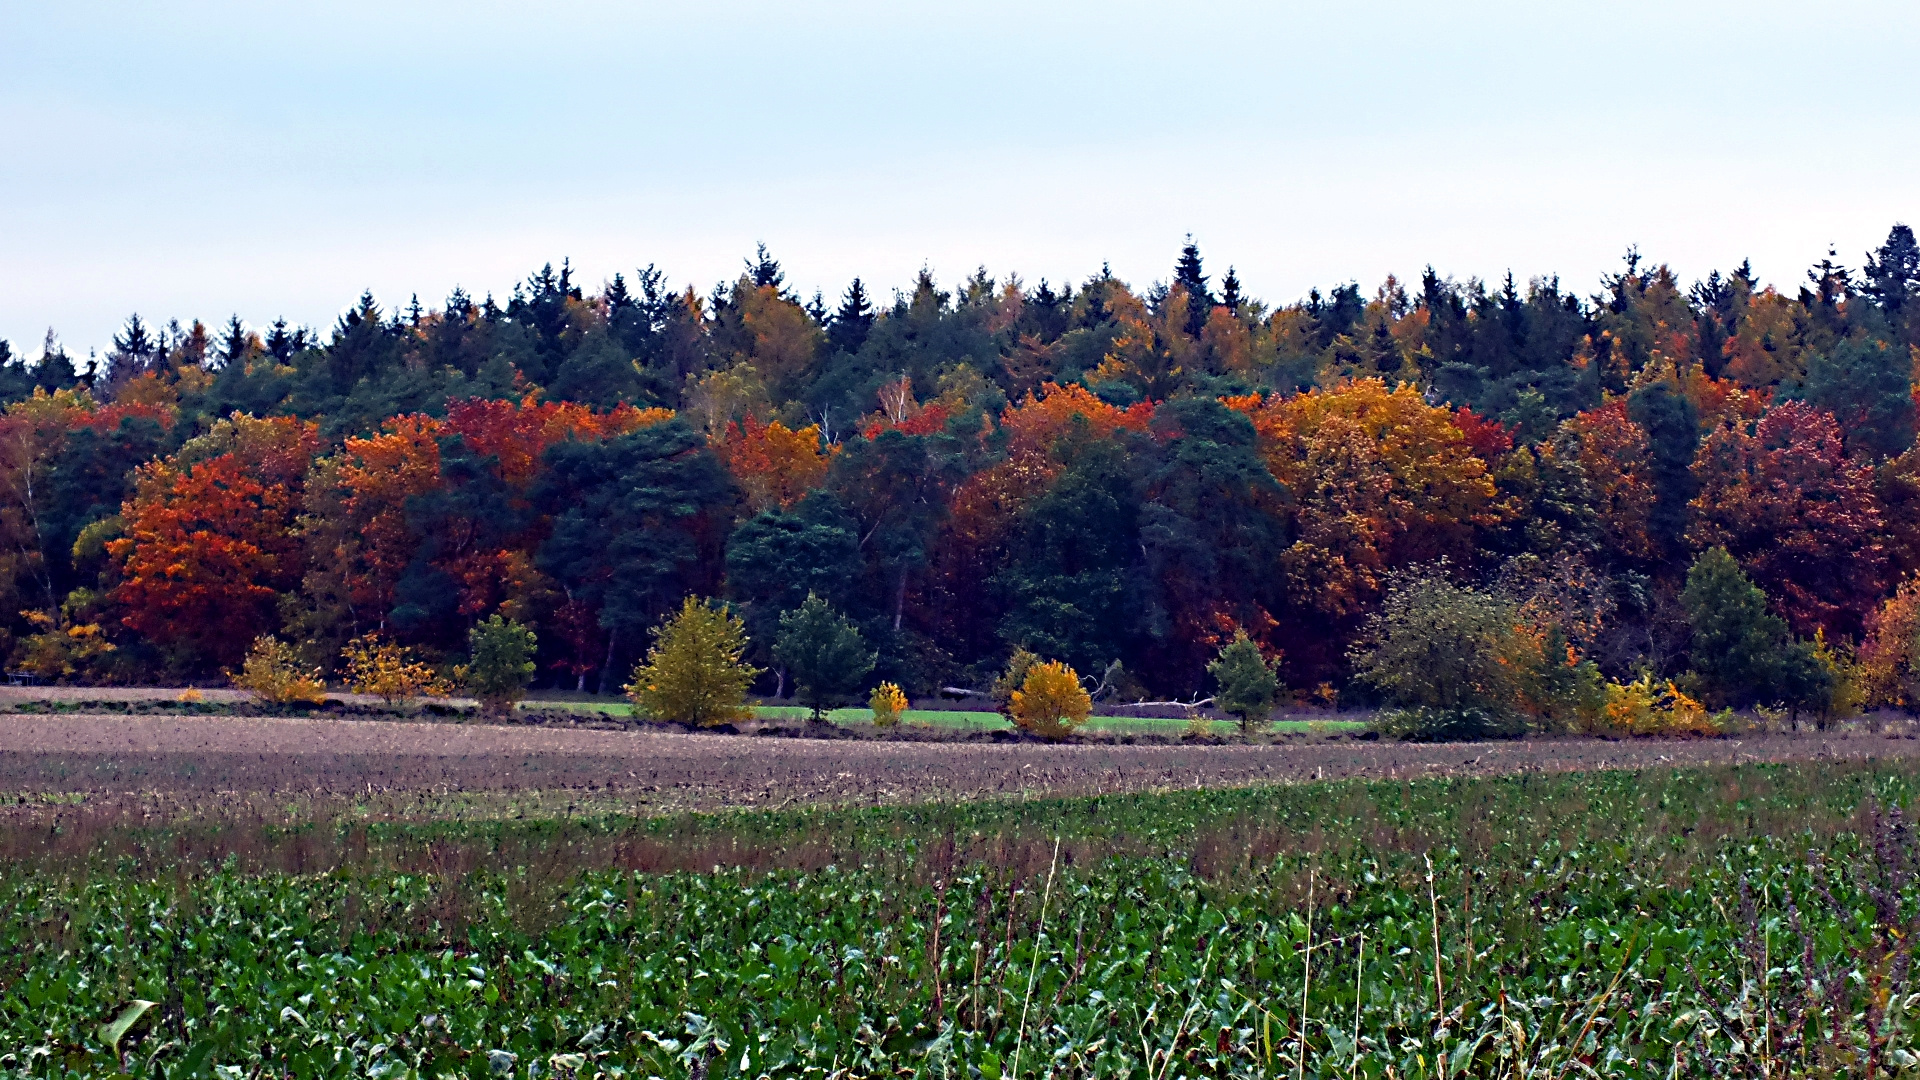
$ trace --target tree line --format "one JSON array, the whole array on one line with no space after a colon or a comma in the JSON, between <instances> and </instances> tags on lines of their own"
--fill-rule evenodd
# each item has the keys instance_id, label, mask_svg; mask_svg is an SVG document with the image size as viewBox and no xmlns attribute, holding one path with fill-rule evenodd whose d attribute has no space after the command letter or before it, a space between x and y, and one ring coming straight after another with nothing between
<instances>
[{"instance_id":1,"label":"tree line","mask_svg":"<svg viewBox=\"0 0 1920 1080\"><path fill-rule=\"evenodd\" d=\"M1394 619L1440 584L1489 601L1507 627L1621 684L1700 671L1686 591L1704 553L1721 552L1778 626L1779 651L1800 648L1876 701L1907 703L1920 601L1920 451L1915 450L1914 369L1920 354L1920 244L1903 224L1853 269L1828 256L1791 289L1762 284L1747 265L1688 284L1634 252L1588 296L1546 279L1349 283L1273 307L1244 294L1233 268L1215 280L1190 242L1163 281L1139 290L1104 270L1072 285L976 273L944 289L928 271L884 302L856 279L835 304L797 295L764 247L729 281L702 293L648 267L588 291L565 264L534 273L503 302L456 291L435 309L414 301L390 311L365 294L330 329L128 320L108 356L79 364L52 337L33 363L0 342L0 607L9 665L54 679L105 683L217 678L269 633L330 675L369 634L450 670L478 624L496 616L537 631L540 682L610 693L626 683L656 627L691 596L719 600L742 622L760 694L792 690L774 649L782 621L814 596L848 617L875 654L870 676L917 694L990 684L1019 650L1067 664L1118 698L1211 693L1221 650L1244 637L1296 695L1328 702L1392 698L1370 666ZM1733 678L1698 683L1714 704L1747 704L1770 692Z\"/></svg>"}]
</instances>

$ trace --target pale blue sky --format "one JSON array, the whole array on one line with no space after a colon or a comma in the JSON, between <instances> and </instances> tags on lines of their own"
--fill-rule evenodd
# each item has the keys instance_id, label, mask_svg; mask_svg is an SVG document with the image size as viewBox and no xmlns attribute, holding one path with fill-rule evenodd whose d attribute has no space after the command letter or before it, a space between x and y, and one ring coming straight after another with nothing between
<instances>
[{"instance_id":1,"label":"pale blue sky","mask_svg":"<svg viewBox=\"0 0 1920 1080\"><path fill-rule=\"evenodd\" d=\"M765 240L801 290L836 294L858 273L886 295L925 264L950 283L974 269L1079 281L1105 262L1138 285L1167 276L1184 234L1192 232L1216 275L1232 262L1252 294L1284 303L1313 286L1435 267L1456 277L1554 273L1587 294L1630 243L1692 278L1751 256L1764 279L1791 286L1831 242L1850 266L1898 219L1920 223L1920 4L1747 2L1212 4L978 2L677 5L590 3L0 3L0 335L33 352L50 324L74 353L103 347L125 315L327 324L367 286L391 307L415 292L435 306L453 285L501 294L544 261L570 257L589 286L650 261L704 291Z\"/></svg>"}]
</instances>

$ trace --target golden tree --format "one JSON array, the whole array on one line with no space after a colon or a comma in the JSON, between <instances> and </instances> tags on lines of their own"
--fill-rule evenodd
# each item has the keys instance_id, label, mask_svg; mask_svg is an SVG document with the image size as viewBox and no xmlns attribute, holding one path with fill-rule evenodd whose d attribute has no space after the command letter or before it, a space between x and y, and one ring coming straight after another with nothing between
<instances>
[{"instance_id":1,"label":"golden tree","mask_svg":"<svg viewBox=\"0 0 1920 1080\"><path fill-rule=\"evenodd\" d=\"M1091 713L1091 700L1072 667L1058 660L1033 665L1027 672L1021 687L1012 693L1009 707L1013 721L1022 729L1050 740L1062 739L1084 724Z\"/></svg>"},{"instance_id":2,"label":"golden tree","mask_svg":"<svg viewBox=\"0 0 1920 1080\"><path fill-rule=\"evenodd\" d=\"M753 710L745 704L746 691L761 671L742 660L748 644L743 621L711 603L689 595L680 611L653 631L655 640L645 661L636 668L632 682L624 688L638 710L653 719L708 727L753 717Z\"/></svg>"},{"instance_id":3,"label":"golden tree","mask_svg":"<svg viewBox=\"0 0 1920 1080\"><path fill-rule=\"evenodd\" d=\"M354 692L379 696L389 705L442 690L433 669L426 664L418 662L404 646L371 633L353 639L343 650L342 657L346 661L349 686Z\"/></svg>"}]
</instances>

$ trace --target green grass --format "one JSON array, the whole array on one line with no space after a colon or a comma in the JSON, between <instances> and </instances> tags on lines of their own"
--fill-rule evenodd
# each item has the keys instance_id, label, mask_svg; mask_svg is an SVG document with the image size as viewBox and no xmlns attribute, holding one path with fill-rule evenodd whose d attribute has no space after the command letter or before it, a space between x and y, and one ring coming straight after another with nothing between
<instances>
[{"instance_id":1,"label":"green grass","mask_svg":"<svg viewBox=\"0 0 1920 1080\"><path fill-rule=\"evenodd\" d=\"M1912 798L1911 764L1833 761L1792 765L1314 784L1280 788L852 810L810 808L640 821L390 823L346 836L347 862L320 873L282 874L172 861L161 825L150 856L0 875L0 1072L26 1074L379 1076L586 1076L1125 1076L1320 1077L1670 1076L1723 1075L1911 1075L1910 1064L1875 1073L1865 1056L1901 1063L1917 1048L1896 965L1868 949L1909 947L1877 925L1870 889L1890 887L1902 921L1920 900L1875 850L1916 852L1904 830L1871 829L1857 811L1871 792L1886 806ZM157 1002L112 1046L102 1026L137 999ZM287 823L282 842L317 849L330 825ZM1833 970L1815 987L1802 957Z\"/></svg>"},{"instance_id":2,"label":"green grass","mask_svg":"<svg viewBox=\"0 0 1920 1080\"><path fill-rule=\"evenodd\" d=\"M982 711L909 709L902 714L904 723L925 724L964 730L1005 730L1013 725L998 713ZM1184 719L1096 716L1089 721L1088 730L1115 733L1180 734L1188 728ZM561 700L530 700L522 703L521 708L556 708L624 717L632 716L632 706L624 702ZM1329 720L1325 721L1278 721L1268 724L1267 731L1300 735L1314 731L1350 731L1365 728L1364 721ZM862 725L870 722L871 711L860 707L828 710L829 721L843 725ZM761 706L756 712L763 719L800 720L811 715L806 708L793 706ZM1212 728L1217 736L1237 732L1237 725L1226 721L1213 721Z\"/></svg>"}]
</instances>

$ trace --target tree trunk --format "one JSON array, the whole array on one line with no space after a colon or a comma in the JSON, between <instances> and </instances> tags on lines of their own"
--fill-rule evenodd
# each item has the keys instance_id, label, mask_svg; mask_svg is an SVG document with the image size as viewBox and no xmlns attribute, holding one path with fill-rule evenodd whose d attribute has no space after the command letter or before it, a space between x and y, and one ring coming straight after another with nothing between
<instances>
[{"instance_id":1,"label":"tree trunk","mask_svg":"<svg viewBox=\"0 0 1920 1080\"><path fill-rule=\"evenodd\" d=\"M609 630L609 644L606 658L603 664L598 687L598 694L602 696L606 695L608 691L608 682L615 658L615 652L617 640L617 631Z\"/></svg>"},{"instance_id":2,"label":"tree trunk","mask_svg":"<svg viewBox=\"0 0 1920 1080\"><path fill-rule=\"evenodd\" d=\"M905 594L907 586L908 568L903 566L900 572L896 595L896 607L893 625L893 629L897 632L902 628Z\"/></svg>"}]
</instances>

